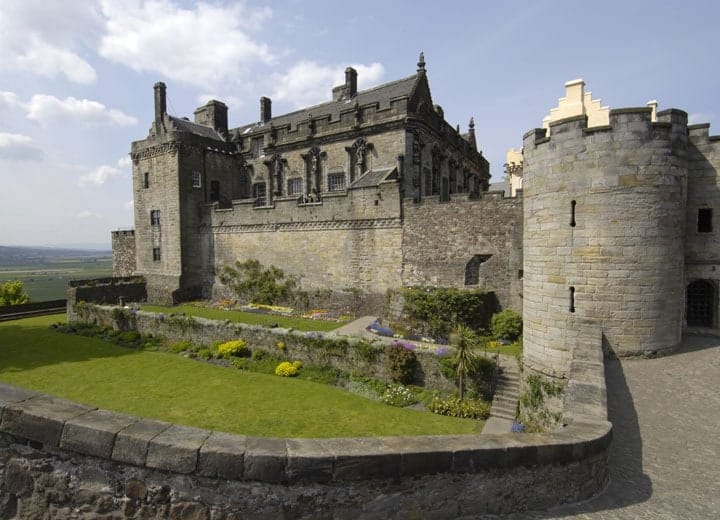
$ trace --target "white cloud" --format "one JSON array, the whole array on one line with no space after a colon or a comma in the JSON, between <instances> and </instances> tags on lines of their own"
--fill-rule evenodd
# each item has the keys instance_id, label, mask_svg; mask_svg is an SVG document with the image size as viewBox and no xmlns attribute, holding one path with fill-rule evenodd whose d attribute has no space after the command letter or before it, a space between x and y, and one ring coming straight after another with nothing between
<instances>
[{"instance_id":1,"label":"white cloud","mask_svg":"<svg viewBox=\"0 0 720 520\"><path fill-rule=\"evenodd\" d=\"M76 218L81 219L99 219L103 218L103 215L98 213L92 212L88 210L84 210L76 214Z\"/></svg>"},{"instance_id":2,"label":"white cloud","mask_svg":"<svg viewBox=\"0 0 720 520\"><path fill-rule=\"evenodd\" d=\"M95 7L92 3L80 0L75 0L60 2L48 2L36 0L3 2L0 12L0 54L3 58L0 62L0 70L20 70L51 78L63 76L70 81L82 84L93 84L96 80L96 70L78 53L85 47L89 46L100 23Z\"/></svg>"},{"instance_id":3,"label":"white cloud","mask_svg":"<svg viewBox=\"0 0 720 520\"><path fill-rule=\"evenodd\" d=\"M38 161L43 159L44 153L41 149L33 144L33 140L28 136L18 134L4 133L0 133L0 159L23 161Z\"/></svg>"},{"instance_id":4,"label":"white cloud","mask_svg":"<svg viewBox=\"0 0 720 520\"><path fill-rule=\"evenodd\" d=\"M63 121L72 120L91 124L115 126L130 126L137 123L137 119L118 110L108 108L100 102L83 99L77 99L73 97L68 97L63 100L50 95L35 94L26 105L28 119L34 120L43 124L49 121Z\"/></svg>"},{"instance_id":5,"label":"white cloud","mask_svg":"<svg viewBox=\"0 0 720 520\"><path fill-rule=\"evenodd\" d=\"M101 165L89 172L79 177L78 182L80 186L94 185L98 186L102 185L109 180L118 177L120 177L129 172L130 168L131 160L129 157L124 157L117 161L117 166Z\"/></svg>"},{"instance_id":6,"label":"white cloud","mask_svg":"<svg viewBox=\"0 0 720 520\"><path fill-rule=\"evenodd\" d=\"M19 101L17 96L14 92L6 91L0 91L0 104L4 105L7 107L14 107L19 105Z\"/></svg>"},{"instance_id":7,"label":"white cloud","mask_svg":"<svg viewBox=\"0 0 720 520\"><path fill-rule=\"evenodd\" d=\"M231 78L244 74L250 65L273 63L274 57L266 44L253 40L246 28L259 29L272 14L269 8L253 9L240 3L224 6L201 2L186 10L171 0L151 0L146 2L107 0L101 3L102 12L106 19L106 31L102 38L99 51L102 56L111 61L122 64L136 71L158 72L167 78L206 88L216 87Z\"/></svg>"},{"instance_id":8,"label":"white cloud","mask_svg":"<svg viewBox=\"0 0 720 520\"><path fill-rule=\"evenodd\" d=\"M273 100L286 101L296 107L302 107L328 100L331 95L332 87L343 83L345 66L334 66L322 65L310 60L303 60L291 67L285 75L274 74L275 89L272 95ZM384 67L379 63L373 63L369 65L351 65L358 71L358 89L364 89L378 83L384 75Z\"/></svg>"}]
</instances>

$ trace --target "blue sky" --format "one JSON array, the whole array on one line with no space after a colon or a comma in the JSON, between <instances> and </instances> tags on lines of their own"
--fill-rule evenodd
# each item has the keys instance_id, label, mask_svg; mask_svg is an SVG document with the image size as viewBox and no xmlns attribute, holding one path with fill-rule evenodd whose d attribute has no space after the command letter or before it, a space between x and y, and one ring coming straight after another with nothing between
<instances>
[{"instance_id":1,"label":"blue sky","mask_svg":"<svg viewBox=\"0 0 720 520\"><path fill-rule=\"evenodd\" d=\"M662 108L686 109L692 122L711 122L713 134L720 109L720 65L716 49L720 2L611 1L592 3L573 1L362 1L193 2L174 0L0 0L0 223L0 245L109 245L110 230L132 227L131 185L128 153L131 141L145 137L152 121L152 84L160 79L168 85L169 112L192 118L193 110L213 97L228 103L231 127L259 120L259 97L272 97L274 115L329 99L332 86L342 83L346 65L358 68L360 89L414 74L419 51L424 51L434 103L442 105L447 121L466 130L470 117L475 117L477 142L491 164L492 181L502 180L505 149L520 146L523 133L537 126L564 93L563 83L582 76L593 95L612 108L642 105L655 98Z\"/></svg>"}]
</instances>

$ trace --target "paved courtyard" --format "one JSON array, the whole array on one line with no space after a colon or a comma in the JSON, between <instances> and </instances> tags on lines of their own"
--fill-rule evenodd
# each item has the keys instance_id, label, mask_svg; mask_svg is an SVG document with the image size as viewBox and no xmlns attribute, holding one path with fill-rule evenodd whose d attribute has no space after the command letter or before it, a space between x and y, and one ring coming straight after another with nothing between
<instances>
[{"instance_id":1,"label":"paved courtyard","mask_svg":"<svg viewBox=\"0 0 720 520\"><path fill-rule=\"evenodd\" d=\"M606 372L610 418L614 426L614 439L610 454L610 484L604 493L589 501L539 514L512 515L508 518L647 519L720 519L720 338L705 336L688 336L680 352L668 357L646 360L638 359L606 362Z\"/></svg>"}]
</instances>

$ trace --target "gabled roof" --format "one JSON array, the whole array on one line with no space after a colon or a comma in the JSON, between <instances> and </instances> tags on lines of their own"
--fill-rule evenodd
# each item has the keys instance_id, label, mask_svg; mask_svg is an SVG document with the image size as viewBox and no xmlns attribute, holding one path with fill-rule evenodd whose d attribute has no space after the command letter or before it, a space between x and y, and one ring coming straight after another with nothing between
<instances>
[{"instance_id":1,"label":"gabled roof","mask_svg":"<svg viewBox=\"0 0 720 520\"><path fill-rule=\"evenodd\" d=\"M375 187L384 181L397 179L397 170L396 166L391 168L386 168L375 170L371 170L365 173L350 185L350 189L357 188Z\"/></svg>"},{"instance_id":2,"label":"gabled roof","mask_svg":"<svg viewBox=\"0 0 720 520\"><path fill-rule=\"evenodd\" d=\"M408 77L378 86L364 91L360 91L353 97L336 101L331 101L309 107L293 112L275 117L266 123L259 122L242 126L232 130L240 135L260 130L265 128L272 124L277 127L288 125L292 128L296 127L298 123L308 120L311 114L314 119L329 116L334 121L339 119L341 111L352 109L356 103L361 106L376 103L382 108L389 108L391 100L405 97L411 98L418 75L413 75Z\"/></svg>"},{"instance_id":3,"label":"gabled roof","mask_svg":"<svg viewBox=\"0 0 720 520\"><path fill-rule=\"evenodd\" d=\"M225 141L224 137L213 128L195 123L188 120L172 116L168 116L170 120L179 132L185 132L214 140Z\"/></svg>"}]
</instances>

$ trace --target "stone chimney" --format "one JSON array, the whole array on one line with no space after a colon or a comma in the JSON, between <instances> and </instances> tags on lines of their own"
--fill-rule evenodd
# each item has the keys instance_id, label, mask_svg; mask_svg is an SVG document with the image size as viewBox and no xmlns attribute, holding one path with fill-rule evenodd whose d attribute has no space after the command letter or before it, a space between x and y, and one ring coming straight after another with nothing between
<instances>
[{"instance_id":1,"label":"stone chimney","mask_svg":"<svg viewBox=\"0 0 720 520\"><path fill-rule=\"evenodd\" d=\"M266 123L272 119L272 111L271 106L272 102L270 98L264 96L260 98L260 120L262 123Z\"/></svg>"},{"instance_id":2,"label":"stone chimney","mask_svg":"<svg viewBox=\"0 0 720 520\"><path fill-rule=\"evenodd\" d=\"M162 82L157 82L154 86L154 104L155 116L154 120L157 127L161 127L163 124L164 116L167 112L166 99L166 85Z\"/></svg>"},{"instance_id":3,"label":"stone chimney","mask_svg":"<svg viewBox=\"0 0 720 520\"><path fill-rule=\"evenodd\" d=\"M347 67L345 71L345 84L337 86L332 89L333 100L336 101L353 98L357 93L357 81L358 73L353 67Z\"/></svg>"},{"instance_id":4,"label":"stone chimney","mask_svg":"<svg viewBox=\"0 0 720 520\"><path fill-rule=\"evenodd\" d=\"M224 136L228 136L228 110L225 104L216 100L211 100L203 106L198 108L194 112L195 123L215 129L216 131Z\"/></svg>"},{"instance_id":5,"label":"stone chimney","mask_svg":"<svg viewBox=\"0 0 720 520\"><path fill-rule=\"evenodd\" d=\"M356 70L350 66L345 69L345 86L346 94L347 98L351 98L357 94L357 82L358 74Z\"/></svg>"}]
</instances>

